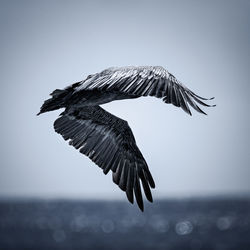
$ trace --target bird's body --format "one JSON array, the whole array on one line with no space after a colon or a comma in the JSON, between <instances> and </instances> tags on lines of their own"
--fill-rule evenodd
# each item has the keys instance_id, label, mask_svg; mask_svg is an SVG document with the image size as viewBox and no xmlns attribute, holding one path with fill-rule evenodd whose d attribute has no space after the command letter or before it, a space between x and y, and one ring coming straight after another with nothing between
<instances>
[{"instance_id":1,"label":"bird's body","mask_svg":"<svg viewBox=\"0 0 250 250\"><path fill-rule=\"evenodd\" d=\"M70 100L69 98L69 104L72 100L72 102L77 102L74 104L79 107L92 106L104 104L115 100L138 98L139 96L127 94L125 93L120 93L117 91L106 91L104 96L103 91L97 90L81 90L75 93L78 93L76 94L71 96Z\"/></svg>"},{"instance_id":2,"label":"bird's body","mask_svg":"<svg viewBox=\"0 0 250 250\"><path fill-rule=\"evenodd\" d=\"M61 108L65 108L65 110L55 122L54 125L55 130L63 136L65 140L69 140L69 144L72 145L82 153L86 155L101 168L106 175L111 170L113 173L113 180L127 195L128 199L132 204L135 196L138 205L143 211L143 202L140 182L149 201L153 202L150 188L156 187L146 162L137 146L132 132L127 122L111 114L98 106L115 100L130 99L137 98L143 96L154 96L158 98L162 98L165 103L171 103L178 107L180 107L186 112L191 115L189 105L199 112L204 113L197 104L198 103L204 106L209 106L201 100L208 100L197 95L180 83L175 77L162 67L158 66L147 66L131 67L113 68L109 68L101 72L89 76L84 80L69 86L62 90L57 89L51 93L52 97L44 102L39 114Z\"/></svg>"}]
</instances>

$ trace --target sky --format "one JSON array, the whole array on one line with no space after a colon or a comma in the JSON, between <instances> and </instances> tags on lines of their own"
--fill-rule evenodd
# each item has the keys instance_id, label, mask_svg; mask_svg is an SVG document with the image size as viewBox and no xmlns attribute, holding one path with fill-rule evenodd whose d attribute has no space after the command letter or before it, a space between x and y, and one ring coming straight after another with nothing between
<instances>
[{"instance_id":1,"label":"sky","mask_svg":"<svg viewBox=\"0 0 250 250\"><path fill-rule=\"evenodd\" d=\"M123 199L125 194L112 182L111 174L105 175L93 162L65 142L62 137L53 131L53 123L61 111L56 111L36 116L43 102L55 88L63 88L92 74L112 66L145 65L159 65L164 67L197 94L206 97L216 96L210 104L217 104L215 108L204 109L208 116L193 112L192 118L180 109L152 97L118 101L103 105L105 109L128 122L135 136L137 143L149 166L156 183L156 189L152 191L155 198L178 197L204 197L216 195L242 195L249 194L250 188L249 98L250 86L250 14L250 2L241 0L201 1L197 0L167 1L154 0L138 1L93 0L85 1L12 1L0 1L0 81L1 140L0 145L0 197L19 197Z\"/></svg>"}]
</instances>

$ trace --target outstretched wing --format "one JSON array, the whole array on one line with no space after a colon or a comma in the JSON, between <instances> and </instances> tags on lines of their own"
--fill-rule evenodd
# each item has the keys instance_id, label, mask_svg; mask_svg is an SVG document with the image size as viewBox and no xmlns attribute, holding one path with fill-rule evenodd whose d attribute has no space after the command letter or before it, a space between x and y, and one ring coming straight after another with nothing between
<instances>
[{"instance_id":1,"label":"outstretched wing","mask_svg":"<svg viewBox=\"0 0 250 250\"><path fill-rule=\"evenodd\" d=\"M170 103L178 107L180 107L189 114L191 115L190 106L200 113L206 114L196 103L209 107L214 105L209 105L203 102L203 100L210 100L214 98L207 99L199 96L186 87L171 74L161 66L146 66L134 67L109 68L97 74L91 75L76 88L76 92L83 89L93 90L91 89L106 90L113 90L137 96L154 96L159 98L163 98L164 103Z\"/></svg>"},{"instance_id":2,"label":"outstretched wing","mask_svg":"<svg viewBox=\"0 0 250 250\"><path fill-rule=\"evenodd\" d=\"M143 212L143 202L141 190L141 182L147 199L151 202L153 201L150 188L156 187L146 162L136 144L136 142L132 132L127 122L109 113L100 107L98 106L88 106L90 107L79 108L67 108L55 122L54 127L56 132L62 135L65 140L69 140L69 144L72 145L82 153L87 156L102 169L106 175L111 169L113 173L113 180L122 190L126 192L128 200L133 203L135 193L135 195L138 206Z\"/></svg>"}]
</instances>

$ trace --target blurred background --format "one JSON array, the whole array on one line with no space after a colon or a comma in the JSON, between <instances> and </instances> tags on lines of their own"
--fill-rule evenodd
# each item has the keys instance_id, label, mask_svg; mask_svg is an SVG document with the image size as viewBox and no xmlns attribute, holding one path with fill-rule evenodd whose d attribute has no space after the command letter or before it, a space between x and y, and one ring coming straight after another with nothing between
<instances>
[{"instance_id":1,"label":"blurred background","mask_svg":"<svg viewBox=\"0 0 250 250\"><path fill-rule=\"evenodd\" d=\"M1 156L0 181L0 248L7 249L24 248L40 248L125 249L139 246L146 249L250 249L250 241L247 236L250 231L250 182L249 99L250 61L250 2L246 0L199 1L195 0L159 1L116 1L112 0L100 1L26 1L1 1L0 2L0 55L0 85L1 137L0 152ZM206 97L215 97L216 108L206 109L208 116L195 113L190 117L180 109L154 98L144 98L118 101L103 105L105 109L123 119L127 120L135 136L137 143L149 166L157 187L153 192L155 203L146 205L146 211L142 214L137 207L129 204L123 192L113 184L110 174L106 176L87 158L68 145L53 129L53 123L61 111L52 112L36 117L42 103L54 89L64 87L111 66L124 66L129 65L160 65L164 67L197 94Z\"/></svg>"}]
</instances>

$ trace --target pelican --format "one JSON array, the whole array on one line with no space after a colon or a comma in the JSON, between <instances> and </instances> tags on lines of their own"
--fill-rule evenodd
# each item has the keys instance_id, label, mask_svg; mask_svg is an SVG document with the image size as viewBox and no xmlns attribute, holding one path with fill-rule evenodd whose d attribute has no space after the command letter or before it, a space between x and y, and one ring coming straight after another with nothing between
<instances>
[{"instance_id":1,"label":"pelican","mask_svg":"<svg viewBox=\"0 0 250 250\"><path fill-rule=\"evenodd\" d=\"M136 144L136 141L127 121L115 116L98 106L116 100L139 98L143 96L153 96L161 99L166 103L182 108L185 112L191 115L190 107L203 114L207 114L197 104L208 107L216 106L214 105L209 105L203 101L213 100L199 96L186 87L164 68L160 66L129 66L127 67L112 67L95 74L90 75L84 80L75 83L63 89L56 89L50 94L52 97L44 102L38 114L62 108L66 108L54 123L54 129L58 133L75 148L88 157L107 174L111 169L112 173L113 182L119 186L126 194L129 202L133 203L135 198L139 208L143 211L144 207L141 188L142 187L148 201L153 202L151 189L155 188L155 183L145 159Z\"/></svg>"}]
</instances>

